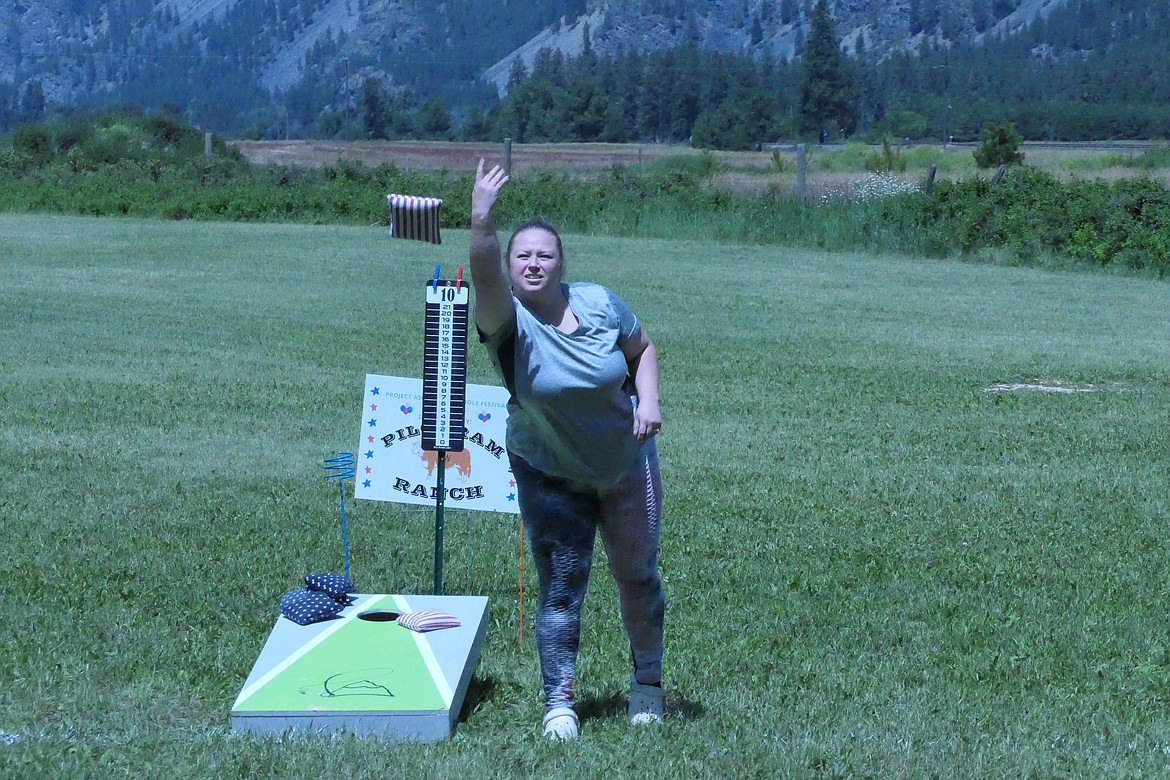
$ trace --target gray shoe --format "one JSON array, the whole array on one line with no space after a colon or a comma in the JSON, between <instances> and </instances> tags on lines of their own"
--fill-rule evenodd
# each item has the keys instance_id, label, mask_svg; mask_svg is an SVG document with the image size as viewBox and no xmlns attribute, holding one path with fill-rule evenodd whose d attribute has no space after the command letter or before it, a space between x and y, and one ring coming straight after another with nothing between
<instances>
[{"instance_id":1,"label":"gray shoe","mask_svg":"<svg viewBox=\"0 0 1170 780\"><path fill-rule=\"evenodd\" d=\"M660 722L664 714L665 690L661 687L637 683L635 679L631 679L630 693L628 714L631 724L642 725Z\"/></svg>"}]
</instances>

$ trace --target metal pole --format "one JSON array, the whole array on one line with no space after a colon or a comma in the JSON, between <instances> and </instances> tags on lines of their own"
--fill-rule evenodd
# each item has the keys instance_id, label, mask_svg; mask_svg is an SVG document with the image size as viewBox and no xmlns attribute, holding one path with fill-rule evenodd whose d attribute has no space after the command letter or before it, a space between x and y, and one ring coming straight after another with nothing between
<instances>
[{"instance_id":1,"label":"metal pole","mask_svg":"<svg viewBox=\"0 0 1170 780\"><path fill-rule=\"evenodd\" d=\"M339 501L341 513L341 519L343 543L344 568L346 577L350 578L350 562L348 546L347 529L346 518L344 504L344 496L343 479L338 479L339 495Z\"/></svg>"},{"instance_id":2,"label":"metal pole","mask_svg":"<svg viewBox=\"0 0 1170 780\"><path fill-rule=\"evenodd\" d=\"M437 481L435 540L434 587L434 595L443 595L443 541L445 485L446 451L439 449L437 461L438 474Z\"/></svg>"},{"instance_id":3,"label":"metal pole","mask_svg":"<svg viewBox=\"0 0 1170 780\"><path fill-rule=\"evenodd\" d=\"M806 146L802 144L797 145L795 195L802 200L806 198L806 175L807 167Z\"/></svg>"}]
</instances>

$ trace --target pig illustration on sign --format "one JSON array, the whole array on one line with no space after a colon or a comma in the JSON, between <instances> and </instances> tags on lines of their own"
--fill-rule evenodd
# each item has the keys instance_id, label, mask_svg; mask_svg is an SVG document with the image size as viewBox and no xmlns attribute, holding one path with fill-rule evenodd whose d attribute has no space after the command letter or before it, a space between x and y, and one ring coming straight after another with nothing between
<instances>
[{"instance_id":1,"label":"pig illustration on sign","mask_svg":"<svg viewBox=\"0 0 1170 780\"><path fill-rule=\"evenodd\" d=\"M468 448L460 452L446 451L445 469L457 468L457 473L461 478L466 479L470 477L472 472L471 453ZM413 448L414 453L420 458L427 468L427 477L432 476L438 462L438 451L423 450L420 445L416 443Z\"/></svg>"}]
</instances>

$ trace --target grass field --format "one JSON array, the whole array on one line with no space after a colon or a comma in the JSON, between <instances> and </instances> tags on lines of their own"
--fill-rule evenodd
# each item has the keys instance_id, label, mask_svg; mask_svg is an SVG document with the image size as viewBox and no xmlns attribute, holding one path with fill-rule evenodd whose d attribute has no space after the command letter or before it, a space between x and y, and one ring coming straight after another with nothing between
<instances>
[{"instance_id":1,"label":"grass field","mask_svg":"<svg viewBox=\"0 0 1170 780\"><path fill-rule=\"evenodd\" d=\"M0 777L876 777L1153 777L1170 773L1170 540L1170 289L1163 283L1113 276L714 244L566 237L571 275L615 287L642 317L662 356L665 425L660 445L667 496L661 564L668 591L667 718L660 728L633 731L623 719L628 663L612 586L599 559L585 618L579 685L584 737L574 745L547 744L538 736L542 706L531 630L518 639L517 524L513 515L447 516L445 590L490 597L491 625L463 718L452 740L426 746L350 738L260 739L232 735L228 712L276 617L279 598L306 573L342 567L336 489L323 479L321 459L356 443L364 374L421 374L421 285L439 260L451 269L466 256L467 232L447 230L443 247L389 240L382 229L134 221L0 214ZM434 514L397 504L350 503L350 553L357 585L366 592L428 592ZM471 382L494 383L484 354L474 346Z\"/></svg>"}]
</instances>

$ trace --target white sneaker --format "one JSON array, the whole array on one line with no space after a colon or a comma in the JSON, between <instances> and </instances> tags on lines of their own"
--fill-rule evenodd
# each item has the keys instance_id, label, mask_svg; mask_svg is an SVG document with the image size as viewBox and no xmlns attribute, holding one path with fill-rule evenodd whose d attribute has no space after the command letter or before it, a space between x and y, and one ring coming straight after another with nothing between
<instances>
[{"instance_id":1,"label":"white sneaker","mask_svg":"<svg viewBox=\"0 0 1170 780\"><path fill-rule=\"evenodd\" d=\"M572 741L577 739L579 734L579 720L575 712L569 707L557 707L546 713L543 720L543 735L550 740L565 741Z\"/></svg>"},{"instance_id":2,"label":"white sneaker","mask_svg":"<svg viewBox=\"0 0 1170 780\"><path fill-rule=\"evenodd\" d=\"M628 715L632 725L645 725L661 721L664 713L665 690L661 687L637 683L635 679L631 679Z\"/></svg>"}]
</instances>

